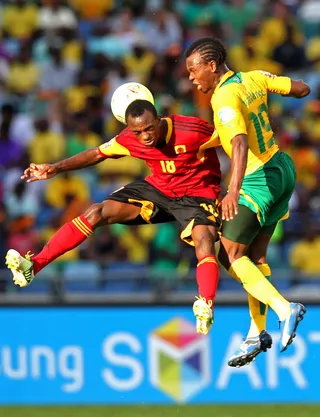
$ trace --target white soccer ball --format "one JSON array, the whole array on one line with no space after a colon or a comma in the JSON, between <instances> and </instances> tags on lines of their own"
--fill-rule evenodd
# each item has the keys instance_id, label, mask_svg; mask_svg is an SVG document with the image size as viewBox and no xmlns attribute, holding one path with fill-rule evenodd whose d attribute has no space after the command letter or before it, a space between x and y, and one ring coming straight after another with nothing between
<instances>
[{"instance_id":1,"label":"white soccer ball","mask_svg":"<svg viewBox=\"0 0 320 417\"><path fill-rule=\"evenodd\" d=\"M125 113L127 108L133 101L138 100L146 100L154 104L154 99L152 94L148 88L143 85L139 83L134 82L131 82L120 85L114 92L111 99L111 109L114 116L117 120L126 125L125 117Z\"/></svg>"}]
</instances>

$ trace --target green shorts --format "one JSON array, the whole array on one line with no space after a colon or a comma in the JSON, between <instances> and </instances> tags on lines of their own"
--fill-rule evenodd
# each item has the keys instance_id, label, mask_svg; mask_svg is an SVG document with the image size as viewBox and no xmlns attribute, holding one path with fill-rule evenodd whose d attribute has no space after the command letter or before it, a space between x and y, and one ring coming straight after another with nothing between
<instances>
[{"instance_id":1,"label":"green shorts","mask_svg":"<svg viewBox=\"0 0 320 417\"><path fill-rule=\"evenodd\" d=\"M249 244L259 232L262 228L267 230L269 226L274 226L279 220L283 220L289 216L289 201L294 190L296 177L296 172L294 164L291 158L286 154L278 151L265 165L253 173L245 176L242 185L239 205L249 208L256 216L245 216L246 210L239 210L239 214L232 220L223 224L222 235L228 239L240 243ZM252 228L249 227L252 222Z\"/></svg>"}]
</instances>

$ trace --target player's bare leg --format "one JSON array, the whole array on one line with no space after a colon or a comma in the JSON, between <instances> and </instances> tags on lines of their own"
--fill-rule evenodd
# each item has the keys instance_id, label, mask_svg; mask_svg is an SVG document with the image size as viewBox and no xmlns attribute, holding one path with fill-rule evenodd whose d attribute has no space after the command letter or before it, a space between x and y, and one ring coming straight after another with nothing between
<instances>
[{"instance_id":1,"label":"player's bare leg","mask_svg":"<svg viewBox=\"0 0 320 417\"><path fill-rule=\"evenodd\" d=\"M218 263L215 254L215 243L217 234L216 230L213 226L199 225L194 227L192 232L192 236L198 261L197 268L197 280L199 291L199 295L193 306L193 310L196 320L197 332L205 335L209 332L214 320L213 307L213 303L218 285L219 273Z\"/></svg>"},{"instance_id":2,"label":"player's bare leg","mask_svg":"<svg viewBox=\"0 0 320 417\"><path fill-rule=\"evenodd\" d=\"M12 248L7 252L6 259L7 267L12 271L14 284L24 287L30 284L33 280L38 272L50 263L60 256L78 246L90 236L91 236L96 228L109 224L120 223L126 223L138 217L140 213L140 208L133 205L112 200L106 200L101 203L92 205L84 214L63 225L36 256L28 254L24 256Z\"/></svg>"}]
</instances>

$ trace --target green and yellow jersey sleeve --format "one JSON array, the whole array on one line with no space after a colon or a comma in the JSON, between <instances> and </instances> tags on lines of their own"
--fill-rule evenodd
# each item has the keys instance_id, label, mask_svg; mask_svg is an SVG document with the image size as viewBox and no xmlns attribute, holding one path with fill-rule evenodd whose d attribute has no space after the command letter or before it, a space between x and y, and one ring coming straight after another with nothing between
<instances>
[{"instance_id":1,"label":"green and yellow jersey sleeve","mask_svg":"<svg viewBox=\"0 0 320 417\"><path fill-rule=\"evenodd\" d=\"M275 77L270 74L258 71L254 71L246 73L235 73L229 70L223 77L215 90L211 100L214 116L214 123L222 145L229 157L232 158L232 140L235 136L243 134L247 135L249 149L247 167L245 175L252 173L268 162L279 149L275 142L273 132L269 120L267 100L268 92L276 92L280 94L289 94L291 87L291 80L286 77Z\"/></svg>"},{"instance_id":2,"label":"green and yellow jersey sleeve","mask_svg":"<svg viewBox=\"0 0 320 417\"><path fill-rule=\"evenodd\" d=\"M289 95L291 88L291 80L289 77L281 76L277 76L268 72L262 71L256 70L258 71L253 71L249 73L252 78L270 93L274 93L284 95Z\"/></svg>"}]
</instances>

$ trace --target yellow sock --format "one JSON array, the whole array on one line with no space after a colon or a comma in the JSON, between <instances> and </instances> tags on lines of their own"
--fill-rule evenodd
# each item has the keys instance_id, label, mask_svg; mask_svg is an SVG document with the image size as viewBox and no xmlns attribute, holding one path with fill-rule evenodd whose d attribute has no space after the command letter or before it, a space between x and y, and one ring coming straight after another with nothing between
<instances>
[{"instance_id":1,"label":"yellow sock","mask_svg":"<svg viewBox=\"0 0 320 417\"><path fill-rule=\"evenodd\" d=\"M274 310L278 316L280 321L284 321L290 313L290 304L276 289L265 277L262 273L251 261L247 256L243 256L232 263L228 272L234 277L236 277L241 280L242 285L245 290L255 298L265 304L270 306Z\"/></svg>"},{"instance_id":2,"label":"yellow sock","mask_svg":"<svg viewBox=\"0 0 320 417\"><path fill-rule=\"evenodd\" d=\"M262 303L251 295L248 293L248 301L250 316L251 318L250 327L246 338L250 338L258 336L261 332L261 331L266 329L267 316L268 306ZM266 264L260 264L255 266L262 272L266 279L270 282L271 274L270 267Z\"/></svg>"}]
</instances>

